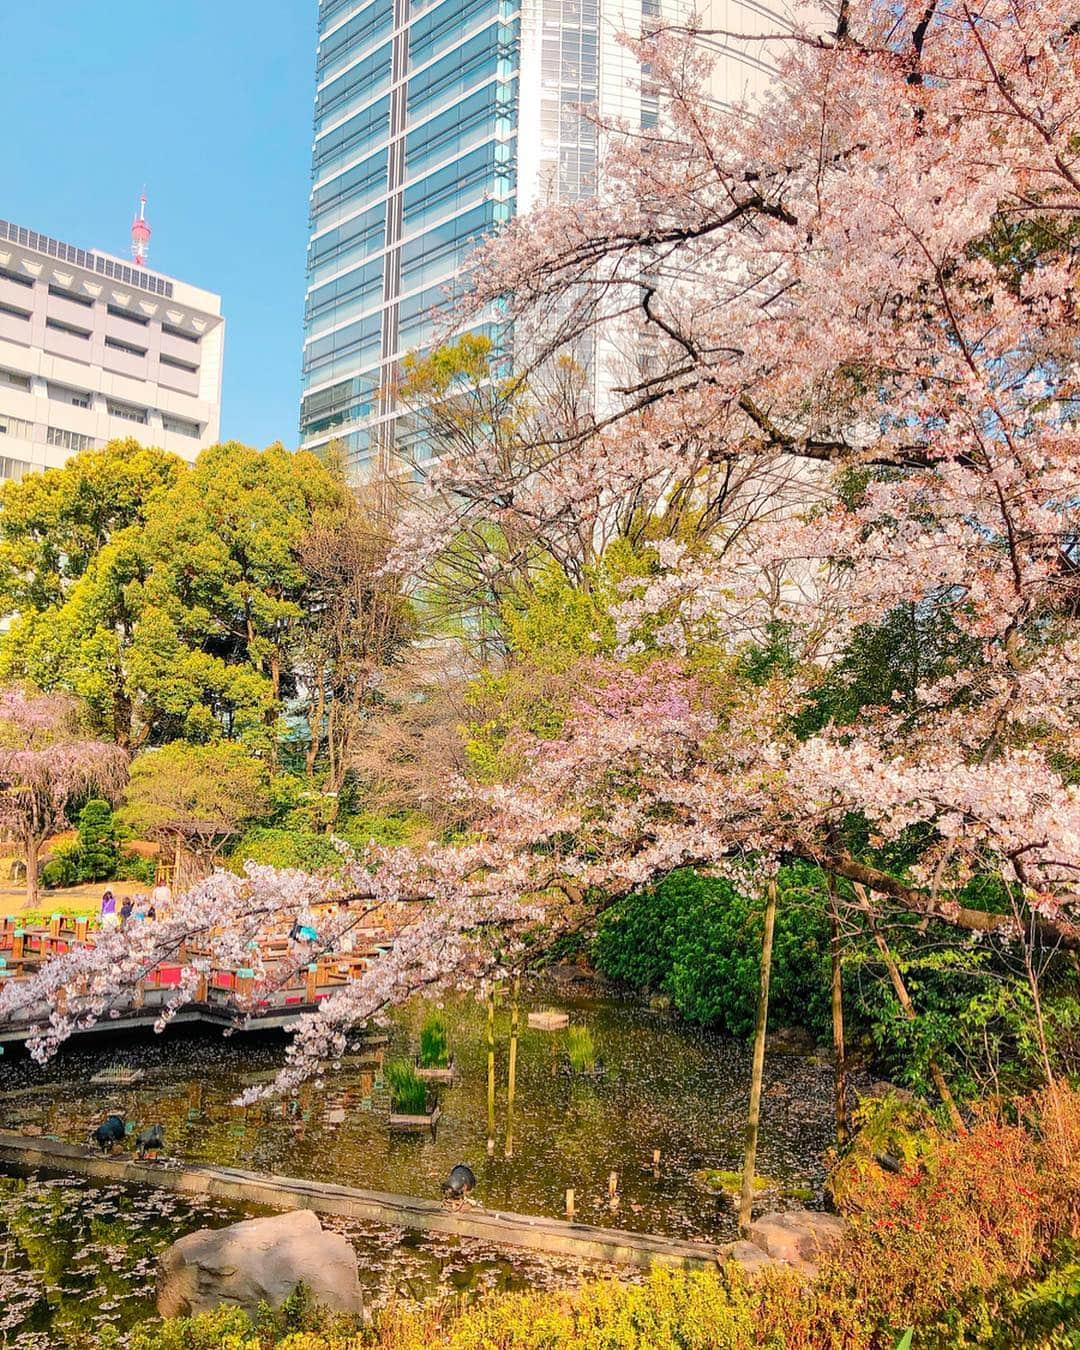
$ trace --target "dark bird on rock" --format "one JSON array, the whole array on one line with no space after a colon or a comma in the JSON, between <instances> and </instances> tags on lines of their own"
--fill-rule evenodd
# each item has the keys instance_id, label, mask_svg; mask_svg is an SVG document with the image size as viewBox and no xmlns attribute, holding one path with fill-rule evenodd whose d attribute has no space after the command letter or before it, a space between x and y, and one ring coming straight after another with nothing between
<instances>
[{"instance_id":1,"label":"dark bird on rock","mask_svg":"<svg viewBox=\"0 0 1080 1350\"><path fill-rule=\"evenodd\" d=\"M465 1163L459 1163L453 1167L446 1181L441 1184L445 1202L456 1202L456 1207L460 1209L465 1202L476 1203L468 1200L469 1195L476 1187L476 1178L471 1168Z\"/></svg>"},{"instance_id":2,"label":"dark bird on rock","mask_svg":"<svg viewBox=\"0 0 1080 1350\"><path fill-rule=\"evenodd\" d=\"M88 1139L98 1145L104 1154L110 1153L114 1148L124 1140L126 1133L124 1112L118 1111L109 1114L104 1121L93 1130L89 1132Z\"/></svg>"},{"instance_id":3,"label":"dark bird on rock","mask_svg":"<svg viewBox=\"0 0 1080 1350\"><path fill-rule=\"evenodd\" d=\"M135 1140L137 1155L140 1159L145 1159L151 1155L155 1156L164 1149L164 1132L162 1124L155 1124L144 1128L138 1133Z\"/></svg>"}]
</instances>

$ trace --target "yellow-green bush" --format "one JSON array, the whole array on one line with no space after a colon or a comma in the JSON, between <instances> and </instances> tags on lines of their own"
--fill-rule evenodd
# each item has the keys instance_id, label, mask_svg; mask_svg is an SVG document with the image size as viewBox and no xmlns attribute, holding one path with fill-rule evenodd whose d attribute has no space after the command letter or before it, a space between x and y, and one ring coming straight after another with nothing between
<instances>
[{"instance_id":1,"label":"yellow-green bush","mask_svg":"<svg viewBox=\"0 0 1080 1350\"><path fill-rule=\"evenodd\" d=\"M911 1350L944 1350L980 1346L1000 1350L1076 1350L1080 1345L1080 1092L1063 1085L1024 1106L1019 1120L984 1119L959 1139L927 1129L909 1165L862 1192L843 1241L811 1284L790 1269L771 1269L750 1280L734 1267L691 1275L655 1270L639 1285L593 1280L574 1292L491 1295L476 1302L383 1311L370 1329L286 1333L284 1327L321 1326L301 1298L282 1320L265 1319L250 1332L232 1311L146 1333L132 1341L132 1350L379 1350L893 1350L907 1328L914 1328Z\"/></svg>"}]
</instances>

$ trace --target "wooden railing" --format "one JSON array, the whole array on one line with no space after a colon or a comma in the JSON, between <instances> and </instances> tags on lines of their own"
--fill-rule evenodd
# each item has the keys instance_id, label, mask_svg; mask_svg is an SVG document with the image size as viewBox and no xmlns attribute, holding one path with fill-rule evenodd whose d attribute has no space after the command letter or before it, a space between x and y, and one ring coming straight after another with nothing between
<instances>
[{"instance_id":1,"label":"wooden railing","mask_svg":"<svg viewBox=\"0 0 1080 1350\"><path fill-rule=\"evenodd\" d=\"M273 971L290 957L296 946L286 935L270 935L259 945L266 974L262 991L257 987L254 967L216 967L200 975L193 998L184 1008L214 1021L254 1022L270 1017L277 1023L314 1008L323 999L359 975L385 950L390 938L381 930L366 928L357 940L358 951L321 957L302 966L280 984ZM54 914L48 925L25 929L16 918L8 917L0 921L0 981L29 979L48 960L81 945L93 945L96 937L85 918ZM175 960L161 961L136 987L127 1007L111 1022L142 1021L167 1006L193 961L207 952L185 944ZM25 1009L21 1015L0 1022L0 1040L21 1039L30 1026L47 1022L51 1007L43 1001Z\"/></svg>"}]
</instances>

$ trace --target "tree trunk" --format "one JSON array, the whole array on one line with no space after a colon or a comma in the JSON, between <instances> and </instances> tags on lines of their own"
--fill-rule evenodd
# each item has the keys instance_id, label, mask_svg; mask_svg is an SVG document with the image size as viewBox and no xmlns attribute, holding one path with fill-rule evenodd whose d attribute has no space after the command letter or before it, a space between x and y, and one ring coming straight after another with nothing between
<instances>
[{"instance_id":1,"label":"tree trunk","mask_svg":"<svg viewBox=\"0 0 1080 1350\"><path fill-rule=\"evenodd\" d=\"M119 671L113 674L117 682L113 700L114 731L117 743L123 748L130 751L133 747L132 740L132 702L125 692Z\"/></svg>"},{"instance_id":2,"label":"tree trunk","mask_svg":"<svg viewBox=\"0 0 1080 1350\"><path fill-rule=\"evenodd\" d=\"M27 907L31 910L37 907L39 896L38 871L39 865L39 840L34 836L27 835L25 839L26 887Z\"/></svg>"},{"instance_id":3,"label":"tree trunk","mask_svg":"<svg viewBox=\"0 0 1080 1350\"><path fill-rule=\"evenodd\" d=\"M907 1019L912 1022L918 1018L895 960L877 925L874 911L865 888L856 882L854 889L888 973L895 992ZM935 1056L931 1053L928 1058L928 1064L935 1087L948 1112L953 1126L958 1134L966 1134L967 1130L950 1089Z\"/></svg>"},{"instance_id":4,"label":"tree trunk","mask_svg":"<svg viewBox=\"0 0 1080 1350\"><path fill-rule=\"evenodd\" d=\"M739 1212L739 1231L742 1236L747 1236L752 1218L753 1186L760 1116L760 1106L767 1022L772 950L777 900L777 883L772 879L769 883L762 945L759 995L753 1052L750 1100L746 1133L745 1154Z\"/></svg>"},{"instance_id":5,"label":"tree trunk","mask_svg":"<svg viewBox=\"0 0 1080 1350\"><path fill-rule=\"evenodd\" d=\"M832 974L831 990L832 1010L832 1025L835 1067L835 1109L837 1146L842 1148L847 1142L849 1137L846 1084L846 1072L842 994L842 972L839 918L834 878L829 876L830 947Z\"/></svg>"}]
</instances>

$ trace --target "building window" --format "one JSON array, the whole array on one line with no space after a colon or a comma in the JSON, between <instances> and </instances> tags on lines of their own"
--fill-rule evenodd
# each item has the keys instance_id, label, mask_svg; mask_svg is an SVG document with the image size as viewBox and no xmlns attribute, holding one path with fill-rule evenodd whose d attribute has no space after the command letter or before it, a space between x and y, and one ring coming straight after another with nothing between
<instances>
[{"instance_id":1,"label":"building window","mask_svg":"<svg viewBox=\"0 0 1080 1350\"><path fill-rule=\"evenodd\" d=\"M31 316L30 311L25 311L19 308L0 302L0 313L16 318L24 320L29 320Z\"/></svg>"},{"instance_id":2,"label":"building window","mask_svg":"<svg viewBox=\"0 0 1080 1350\"><path fill-rule=\"evenodd\" d=\"M4 268L0 268L0 277L28 289L32 289L33 285L33 280L19 273Z\"/></svg>"},{"instance_id":3,"label":"building window","mask_svg":"<svg viewBox=\"0 0 1080 1350\"><path fill-rule=\"evenodd\" d=\"M50 284L48 288L49 295L66 300L86 308L92 308L94 302L92 298L83 296L58 286Z\"/></svg>"},{"instance_id":4,"label":"building window","mask_svg":"<svg viewBox=\"0 0 1080 1350\"><path fill-rule=\"evenodd\" d=\"M105 337L105 346L112 349L124 352L131 355L141 357L146 356L147 349L124 341L113 337Z\"/></svg>"},{"instance_id":5,"label":"building window","mask_svg":"<svg viewBox=\"0 0 1080 1350\"><path fill-rule=\"evenodd\" d=\"M149 325L149 319L145 317L128 311L115 305L109 304L107 307L107 311L110 316L117 317L145 327Z\"/></svg>"},{"instance_id":6,"label":"building window","mask_svg":"<svg viewBox=\"0 0 1080 1350\"><path fill-rule=\"evenodd\" d=\"M32 467L30 463L4 456L0 456L0 479L19 481Z\"/></svg>"},{"instance_id":7,"label":"building window","mask_svg":"<svg viewBox=\"0 0 1080 1350\"><path fill-rule=\"evenodd\" d=\"M63 403L80 408L89 409L92 405L92 395L88 392L50 383L48 385L48 395L51 401Z\"/></svg>"},{"instance_id":8,"label":"building window","mask_svg":"<svg viewBox=\"0 0 1080 1350\"><path fill-rule=\"evenodd\" d=\"M193 364L167 355L161 355L159 359L161 364L194 374L198 372L199 368L197 364Z\"/></svg>"},{"instance_id":9,"label":"building window","mask_svg":"<svg viewBox=\"0 0 1080 1350\"><path fill-rule=\"evenodd\" d=\"M77 452L94 447L97 443L93 437L50 426L47 430L46 440L49 445Z\"/></svg>"},{"instance_id":10,"label":"building window","mask_svg":"<svg viewBox=\"0 0 1080 1350\"><path fill-rule=\"evenodd\" d=\"M0 433L19 439L27 441L32 441L33 423L28 420L12 417L0 412Z\"/></svg>"},{"instance_id":11,"label":"building window","mask_svg":"<svg viewBox=\"0 0 1080 1350\"><path fill-rule=\"evenodd\" d=\"M85 330L76 326L54 318L46 318L46 327L87 341L91 335L90 330Z\"/></svg>"},{"instance_id":12,"label":"building window","mask_svg":"<svg viewBox=\"0 0 1080 1350\"><path fill-rule=\"evenodd\" d=\"M113 417L145 425L148 421L148 413L147 409L124 404L107 399L106 404L108 414Z\"/></svg>"},{"instance_id":13,"label":"building window","mask_svg":"<svg viewBox=\"0 0 1080 1350\"><path fill-rule=\"evenodd\" d=\"M196 345L200 343L200 338L170 324L162 323L161 328L163 333L168 335Z\"/></svg>"},{"instance_id":14,"label":"building window","mask_svg":"<svg viewBox=\"0 0 1080 1350\"><path fill-rule=\"evenodd\" d=\"M31 378L27 375L0 368L0 385L5 385L29 393L31 389Z\"/></svg>"},{"instance_id":15,"label":"building window","mask_svg":"<svg viewBox=\"0 0 1080 1350\"><path fill-rule=\"evenodd\" d=\"M197 439L201 434L201 428L199 423L177 417L167 414L163 414L163 429L167 432L183 435Z\"/></svg>"}]
</instances>

